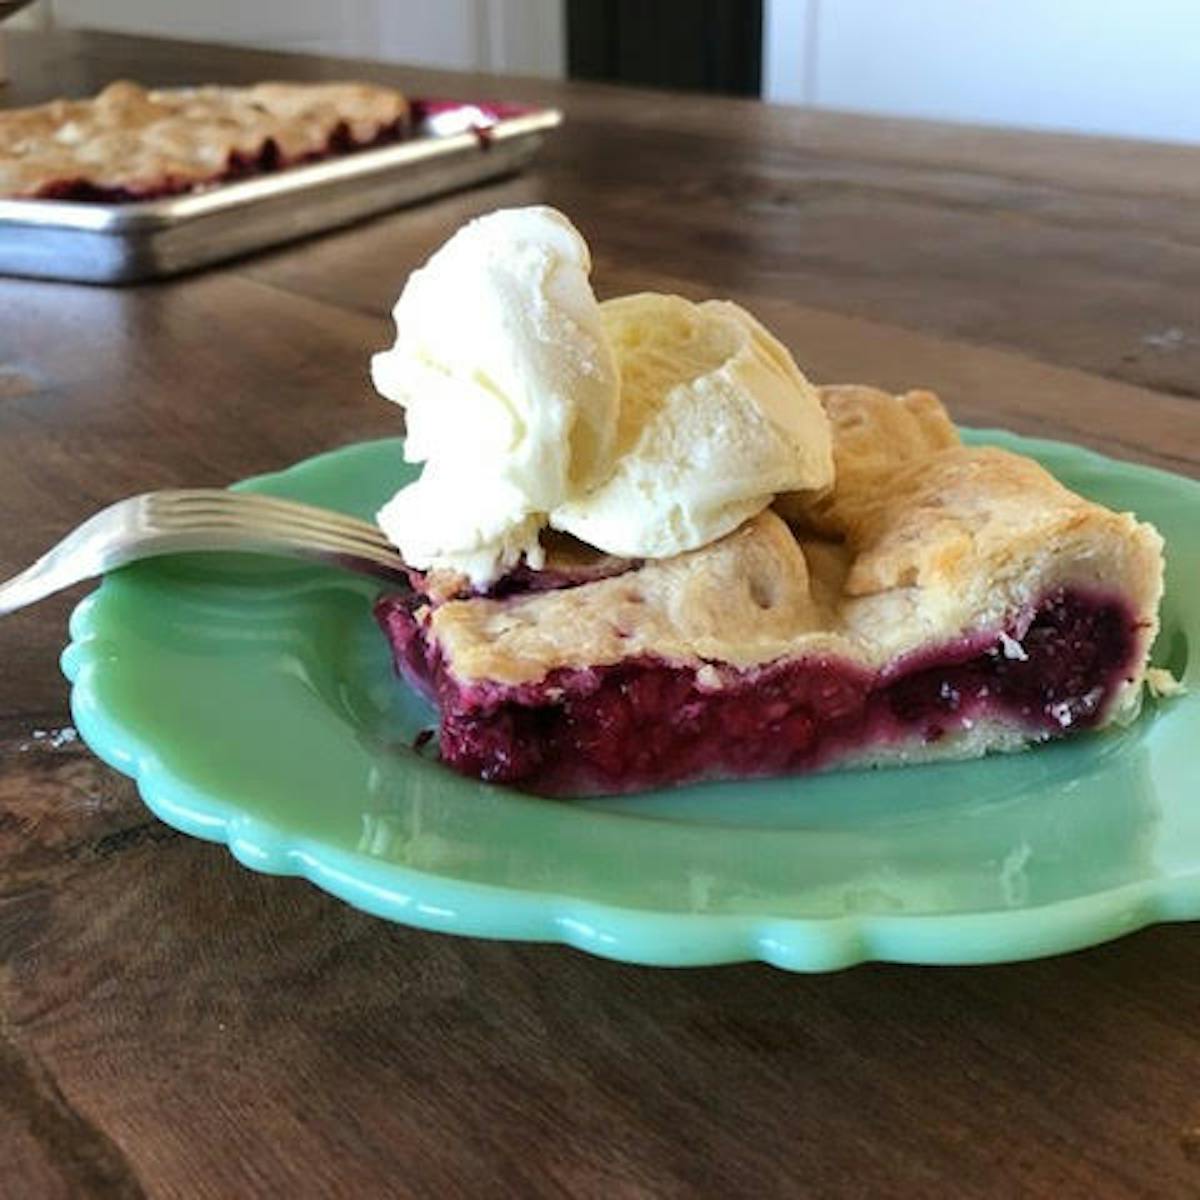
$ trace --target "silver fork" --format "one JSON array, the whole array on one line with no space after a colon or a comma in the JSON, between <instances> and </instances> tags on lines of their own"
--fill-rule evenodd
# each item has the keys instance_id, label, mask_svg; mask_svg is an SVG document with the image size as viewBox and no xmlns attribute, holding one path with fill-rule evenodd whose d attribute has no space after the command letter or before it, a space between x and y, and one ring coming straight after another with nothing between
<instances>
[{"instance_id":1,"label":"silver fork","mask_svg":"<svg viewBox=\"0 0 1200 1200\"><path fill-rule=\"evenodd\" d=\"M404 578L402 557L375 525L334 511L254 493L206 489L155 491L120 501L92 516L24 571L0 585L0 616L18 609L77 583L139 559L174 553L202 551L244 551L311 559L387 579Z\"/></svg>"}]
</instances>

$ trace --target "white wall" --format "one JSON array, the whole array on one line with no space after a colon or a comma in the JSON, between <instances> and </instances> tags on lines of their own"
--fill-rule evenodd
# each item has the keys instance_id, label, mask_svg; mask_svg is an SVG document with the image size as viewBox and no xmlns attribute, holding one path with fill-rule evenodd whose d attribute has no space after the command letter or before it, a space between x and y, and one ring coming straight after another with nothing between
<instances>
[{"instance_id":1,"label":"white wall","mask_svg":"<svg viewBox=\"0 0 1200 1200\"><path fill-rule=\"evenodd\" d=\"M565 72L564 0L171 0L52 0L54 18L61 25L178 37L445 67L561 77Z\"/></svg>"},{"instance_id":2,"label":"white wall","mask_svg":"<svg viewBox=\"0 0 1200 1200\"><path fill-rule=\"evenodd\" d=\"M1200 142L1200 0L764 0L764 97L833 109ZM58 23L443 66L562 77L565 72L564 0L40 0L33 13L52 11Z\"/></svg>"},{"instance_id":3,"label":"white wall","mask_svg":"<svg viewBox=\"0 0 1200 1200\"><path fill-rule=\"evenodd\" d=\"M767 99L827 108L1182 141L1200 141L1200 0L764 0L764 94Z\"/></svg>"}]
</instances>

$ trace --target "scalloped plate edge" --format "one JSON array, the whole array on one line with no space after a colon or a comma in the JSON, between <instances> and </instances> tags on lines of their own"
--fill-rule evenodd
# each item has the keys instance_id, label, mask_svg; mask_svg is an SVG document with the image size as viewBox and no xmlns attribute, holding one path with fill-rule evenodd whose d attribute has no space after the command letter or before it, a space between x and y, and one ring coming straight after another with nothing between
<instances>
[{"instance_id":1,"label":"scalloped plate edge","mask_svg":"<svg viewBox=\"0 0 1200 1200\"><path fill-rule=\"evenodd\" d=\"M1147 879L1098 896L1083 897L1041 907L997 913L796 919L635 910L548 893L516 893L499 887L438 876L391 864L382 870L373 860L291 838L269 823L239 814L223 801L196 790L165 767L153 750L95 704L90 681L100 664L89 650L89 597L72 618L73 641L63 653L63 668L72 683L71 710L81 737L105 763L134 780L144 803L158 818L183 833L224 845L241 865L265 874L298 876L366 913L425 930L492 939L564 944L605 958L652 966L689 967L759 961L791 971L823 972L875 961L929 965L974 965L1045 957L1098 944L1162 921L1200 919L1200 872L1167 880Z\"/></svg>"}]
</instances>

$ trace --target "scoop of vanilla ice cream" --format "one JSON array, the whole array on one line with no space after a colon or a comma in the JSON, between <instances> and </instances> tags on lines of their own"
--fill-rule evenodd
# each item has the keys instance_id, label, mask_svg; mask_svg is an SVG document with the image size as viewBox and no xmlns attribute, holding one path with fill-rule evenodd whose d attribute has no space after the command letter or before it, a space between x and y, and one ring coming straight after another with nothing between
<instances>
[{"instance_id":1,"label":"scoop of vanilla ice cream","mask_svg":"<svg viewBox=\"0 0 1200 1200\"><path fill-rule=\"evenodd\" d=\"M834 478L829 424L815 388L802 375L787 349L747 312L729 301L694 302L672 295L635 294L600 304L604 331L615 352L620 372L620 409L614 469L597 487L575 494L552 511L550 524L610 553L630 557L662 557L680 553L717 539L769 505L777 493L828 487Z\"/></svg>"},{"instance_id":2,"label":"scoop of vanilla ice cream","mask_svg":"<svg viewBox=\"0 0 1200 1200\"><path fill-rule=\"evenodd\" d=\"M402 490L377 514L378 523L412 566L458 568L477 583L487 582L524 556L534 568L543 563L537 535L549 512L573 494L596 485L611 469L619 400L617 370L588 278L592 264L586 243L566 218L548 206L497 211L465 225L409 279L393 310L397 331L395 346L372 359L372 377L377 390L406 409L406 460L427 463L419 479Z\"/></svg>"}]
</instances>

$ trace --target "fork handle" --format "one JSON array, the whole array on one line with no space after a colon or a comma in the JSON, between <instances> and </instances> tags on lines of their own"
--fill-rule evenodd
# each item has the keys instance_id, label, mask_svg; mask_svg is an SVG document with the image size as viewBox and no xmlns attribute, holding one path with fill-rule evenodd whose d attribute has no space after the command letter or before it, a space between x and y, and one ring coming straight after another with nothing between
<instances>
[{"instance_id":1,"label":"fork handle","mask_svg":"<svg viewBox=\"0 0 1200 1200\"><path fill-rule=\"evenodd\" d=\"M174 533L142 536L136 544L121 544L110 536L100 536L102 518L108 518L108 509L87 521L68 537L48 551L26 569L0 585L0 617L30 605L86 580L97 577L136 560L189 551L229 551L253 549L244 535L223 531L188 534ZM278 543L271 542L274 553L280 553Z\"/></svg>"},{"instance_id":2,"label":"fork handle","mask_svg":"<svg viewBox=\"0 0 1200 1200\"><path fill-rule=\"evenodd\" d=\"M112 510L105 510L90 519L19 574L0 585L0 617L82 582L141 559L181 553L211 552L263 553L310 560L323 558L332 563L344 566L348 563L334 555L321 555L310 544L278 535L256 537L240 529L215 529L140 533L135 543L112 536ZM395 578L397 569L382 562L377 564L380 577ZM371 564L361 559L353 564L358 571L369 571Z\"/></svg>"},{"instance_id":3,"label":"fork handle","mask_svg":"<svg viewBox=\"0 0 1200 1200\"><path fill-rule=\"evenodd\" d=\"M93 515L13 579L0 583L0 617L73 585L138 560L169 554L216 551L277 555L324 563L394 582L405 579L405 566L398 552L370 524L302 505L247 497L239 508L232 493L194 491L146 493L117 502Z\"/></svg>"}]
</instances>

